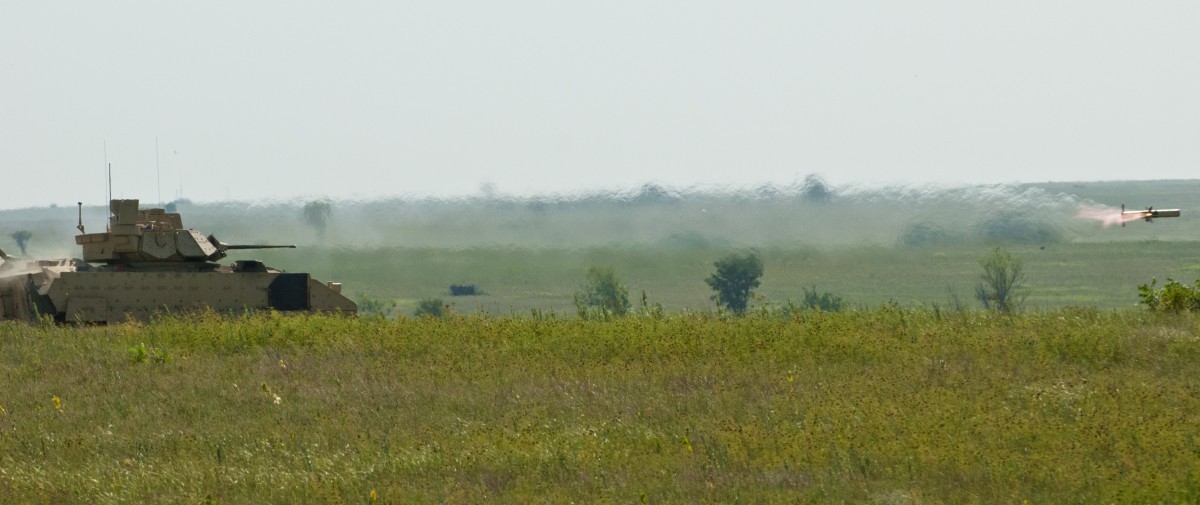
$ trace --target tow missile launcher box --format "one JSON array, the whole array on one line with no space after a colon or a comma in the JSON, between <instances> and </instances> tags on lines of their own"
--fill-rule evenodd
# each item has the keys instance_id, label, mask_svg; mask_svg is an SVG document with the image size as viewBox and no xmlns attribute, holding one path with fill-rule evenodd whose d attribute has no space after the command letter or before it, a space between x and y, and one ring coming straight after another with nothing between
<instances>
[{"instance_id":1,"label":"tow missile launcher box","mask_svg":"<svg viewBox=\"0 0 1200 505\"><path fill-rule=\"evenodd\" d=\"M226 245L195 230L184 228L180 215L157 208L140 210L138 200L111 200L108 232L85 234L81 221L75 243L82 247L83 260L20 261L10 257L0 258L0 320L32 320L44 314L60 322L109 323L132 319L144 321L159 313L176 313L208 309L233 314L251 311L317 312L356 315L357 305L341 294L341 284L319 282L306 273L288 273L252 260L239 260L228 266L217 263L231 249L295 248L290 245Z\"/></svg>"}]
</instances>

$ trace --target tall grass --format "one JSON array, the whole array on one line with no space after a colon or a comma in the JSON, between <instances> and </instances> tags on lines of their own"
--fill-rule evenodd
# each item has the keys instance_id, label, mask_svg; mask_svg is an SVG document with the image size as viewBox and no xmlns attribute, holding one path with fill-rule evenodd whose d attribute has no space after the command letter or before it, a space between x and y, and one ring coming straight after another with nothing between
<instances>
[{"instance_id":1,"label":"tall grass","mask_svg":"<svg viewBox=\"0 0 1200 505\"><path fill-rule=\"evenodd\" d=\"M84 328L0 324L0 502L209 502L224 503L369 502L373 491L379 502L711 502L758 501L915 503L1096 503L1196 502L1200 449L1192 432L1200 412L1195 363L1200 354L1199 328L1194 317L1070 308L1015 316L888 307L842 313L796 312L786 318L765 312L740 319L701 314L586 321L545 315L540 318L465 316L397 320L263 314L230 320L209 314L137 324Z\"/></svg>"}]
</instances>

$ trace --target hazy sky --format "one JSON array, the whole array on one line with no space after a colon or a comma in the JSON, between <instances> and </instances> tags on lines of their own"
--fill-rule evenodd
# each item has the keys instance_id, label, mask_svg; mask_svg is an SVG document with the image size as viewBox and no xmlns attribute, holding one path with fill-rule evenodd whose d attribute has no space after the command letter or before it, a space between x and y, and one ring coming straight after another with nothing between
<instances>
[{"instance_id":1,"label":"hazy sky","mask_svg":"<svg viewBox=\"0 0 1200 505\"><path fill-rule=\"evenodd\" d=\"M87 2L0 0L0 208L103 201L105 147L113 169L114 195L152 202L181 196L198 201L478 194L486 183L506 195L628 188L651 182L672 186L788 184L816 172L835 184L1195 178L1200 162L1200 63L1200 3L1188 1L756 1L546 1L303 2L299 1Z\"/></svg>"}]
</instances>

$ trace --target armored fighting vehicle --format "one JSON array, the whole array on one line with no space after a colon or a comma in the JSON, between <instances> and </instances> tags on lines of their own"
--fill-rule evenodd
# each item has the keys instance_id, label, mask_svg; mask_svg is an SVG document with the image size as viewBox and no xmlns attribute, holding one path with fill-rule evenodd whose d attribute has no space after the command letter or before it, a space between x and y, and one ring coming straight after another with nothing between
<instances>
[{"instance_id":1,"label":"armored fighting vehicle","mask_svg":"<svg viewBox=\"0 0 1200 505\"><path fill-rule=\"evenodd\" d=\"M76 243L82 247L83 259L26 260L9 257L0 252L0 320L33 320L44 314L60 322L111 323L132 319L146 321L156 314L185 312L205 309L234 314L250 311L319 312L353 315L358 311L355 303L341 294L341 284L319 282L306 273L289 273L265 266L257 260L239 260L228 266L218 263L230 250L274 248L295 246L228 245L183 226L180 215L159 208L139 209L139 200L111 200L108 231L100 233L85 233L81 218Z\"/></svg>"}]
</instances>

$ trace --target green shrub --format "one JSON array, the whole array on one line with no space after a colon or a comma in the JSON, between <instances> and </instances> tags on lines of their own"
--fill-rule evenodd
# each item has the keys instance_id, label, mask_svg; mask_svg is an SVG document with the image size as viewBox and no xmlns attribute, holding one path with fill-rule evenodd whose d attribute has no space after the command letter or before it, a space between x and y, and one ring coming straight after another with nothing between
<instances>
[{"instance_id":1,"label":"green shrub","mask_svg":"<svg viewBox=\"0 0 1200 505\"><path fill-rule=\"evenodd\" d=\"M394 312L397 306L397 301L390 299L382 299L374 298L365 293L359 293L356 299L356 303L358 307L358 313L360 317L390 317Z\"/></svg>"},{"instance_id":2,"label":"green shrub","mask_svg":"<svg viewBox=\"0 0 1200 505\"><path fill-rule=\"evenodd\" d=\"M989 254L979 260L979 263L984 270L977 285L976 292L977 297L985 308L1009 314L1020 306L1027 294L1023 287L1025 279L1022 260L1012 255L1002 248L996 246Z\"/></svg>"},{"instance_id":3,"label":"green shrub","mask_svg":"<svg viewBox=\"0 0 1200 505\"><path fill-rule=\"evenodd\" d=\"M844 299L829 292L819 293L814 285L811 290L803 287L804 295L803 307L809 309L817 309L826 312L836 312L841 310L845 305Z\"/></svg>"},{"instance_id":4,"label":"green shrub","mask_svg":"<svg viewBox=\"0 0 1200 505\"><path fill-rule=\"evenodd\" d=\"M613 268L605 267L590 267L587 271L587 284L575 296L575 304L581 316L586 317L589 309L598 309L602 315L624 316L629 311L628 289L620 281Z\"/></svg>"},{"instance_id":5,"label":"green shrub","mask_svg":"<svg viewBox=\"0 0 1200 505\"><path fill-rule=\"evenodd\" d=\"M418 317L426 317L439 318L443 317L449 313L450 307L440 298L427 298L419 300L414 315Z\"/></svg>"},{"instance_id":6,"label":"green shrub","mask_svg":"<svg viewBox=\"0 0 1200 505\"><path fill-rule=\"evenodd\" d=\"M1157 279L1153 278L1149 285L1143 284L1138 286L1140 303L1144 304L1152 311L1179 313L1200 309L1200 280L1196 281L1195 286L1189 287L1169 278L1162 287L1156 289Z\"/></svg>"},{"instance_id":7,"label":"green shrub","mask_svg":"<svg viewBox=\"0 0 1200 505\"><path fill-rule=\"evenodd\" d=\"M131 347L128 351L130 358L130 362L134 364L145 363L165 364L171 362L172 359L169 353L163 349L150 347L143 343L139 343L138 345Z\"/></svg>"}]
</instances>

